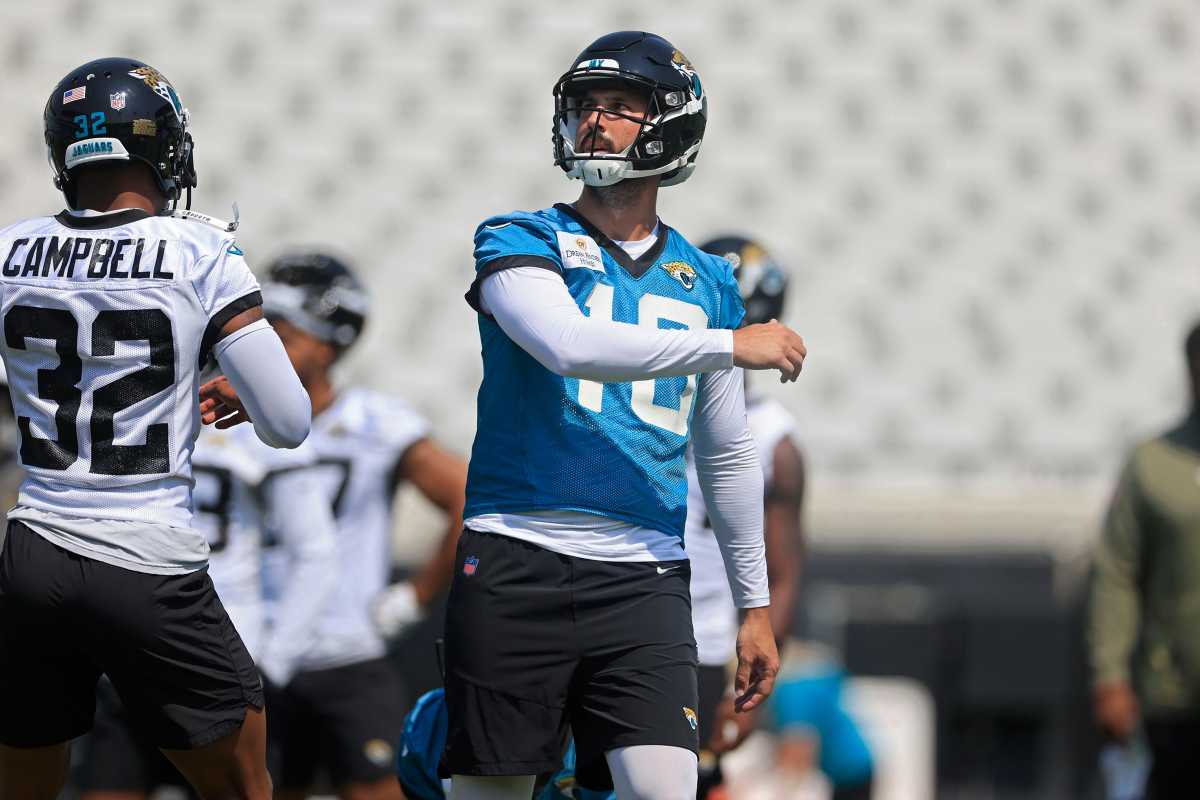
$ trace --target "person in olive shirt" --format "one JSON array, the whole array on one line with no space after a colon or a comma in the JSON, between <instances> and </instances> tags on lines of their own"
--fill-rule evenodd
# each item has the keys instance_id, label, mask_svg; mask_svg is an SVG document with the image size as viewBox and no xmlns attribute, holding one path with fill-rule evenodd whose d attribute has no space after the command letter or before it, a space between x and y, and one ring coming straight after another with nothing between
<instances>
[{"instance_id":1,"label":"person in olive shirt","mask_svg":"<svg viewBox=\"0 0 1200 800\"><path fill-rule=\"evenodd\" d=\"M1128 742L1141 723L1154 758L1145 798L1200 796L1200 772L1196 767L1200 749L1200 323L1186 337L1185 350L1192 392L1191 412L1177 427L1136 447L1123 470L1095 555L1087 623L1088 651L1092 670L1094 711L1104 734L1120 742Z\"/></svg>"}]
</instances>

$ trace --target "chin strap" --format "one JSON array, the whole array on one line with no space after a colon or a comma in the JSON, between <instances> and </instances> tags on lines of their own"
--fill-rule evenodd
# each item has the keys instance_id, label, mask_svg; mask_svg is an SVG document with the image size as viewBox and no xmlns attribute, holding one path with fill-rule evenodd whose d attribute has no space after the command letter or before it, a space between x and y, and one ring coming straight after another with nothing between
<instances>
[{"instance_id":1,"label":"chin strap","mask_svg":"<svg viewBox=\"0 0 1200 800\"><path fill-rule=\"evenodd\" d=\"M240 222L240 213L237 203L233 203L233 220L229 222L198 212L190 210L190 188L189 191L189 209L172 209L169 215L174 218L190 220L210 225L226 232L234 232L238 229Z\"/></svg>"}]
</instances>

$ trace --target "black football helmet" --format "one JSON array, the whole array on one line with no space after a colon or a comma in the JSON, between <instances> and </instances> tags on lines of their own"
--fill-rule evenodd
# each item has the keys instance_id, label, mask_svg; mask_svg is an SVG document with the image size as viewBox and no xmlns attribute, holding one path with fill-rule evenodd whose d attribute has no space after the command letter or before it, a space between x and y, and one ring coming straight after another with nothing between
<instances>
[{"instance_id":1,"label":"black football helmet","mask_svg":"<svg viewBox=\"0 0 1200 800\"><path fill-rule=\"evenodd\" d=\"M76 207L76 185L70 172L77 167L101 161L138 159L150 166L160 188L174 208L183 190L187 190L189 209L191 189L196 186L192 138L188 130L189 115L171 84L155 68L133 58L102 58L87 63L71 71L54 89L44 109L44 134L56 187L62 191L70 208Z\"/></svg>"},{"instance_id":2,"label":"black football helmet","mask_svg":"<svg viewBox=\"0 0 1200 800\"><path fill-rule=\"evenodd\" d=\"M623 31L602 36L576 57L571 68L559 78L553 89L555 108L552 133L555 161L570 177L580 179L590 186L610 186L626 178L662 175L663 187L684 182L694 170L707 119L707 99L697 72L683 53L662 37L647 32ZM593 148L576 152L576 135L581 118L601 110L585 102L586 91L615 83L634 87L648 94L649 110L645 120L626 114L617 115L641 124L641 130L630 147L619 153L598 152Z\"/></svg>"},{"instance_id":3,"label":"black football helmet","mask_svg":"<svg viewBox=\"0 0 1200 800\"><path fill-rule=\"evenodd\" d=\"M318 250L302 250L280 256L270 264L268 278L262 289L264 300L264 312L268 319L283 319L322 341L332 344L340 351L347 349L355 342L365 325L369 304L366 289L343 260Z\"/></svg>"},{"instance_id":4,"label":"black football helmet","mask_svg":"<svg viewBox=\"0 0 1200 800\"><path fill-rule=\"evenodd\" d=\"M700 246L703 251L725 258L733 267L746 312L743 324L755 324L764 323L782 316L789 280L787 274L762 245L752 240L741 236L725 236L712 239Z\"/></svg>"}]
</instances>

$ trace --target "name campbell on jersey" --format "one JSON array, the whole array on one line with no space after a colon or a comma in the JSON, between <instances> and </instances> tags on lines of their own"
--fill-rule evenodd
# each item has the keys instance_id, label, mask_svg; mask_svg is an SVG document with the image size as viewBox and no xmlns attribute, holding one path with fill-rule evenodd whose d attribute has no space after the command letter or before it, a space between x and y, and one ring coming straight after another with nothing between
<instances>
[{"instance_id":1,"label":"name campbell on jersey","mask_svg":"<svg viewBox=\"0 0 1200 800\"><path fill-rule=\"evenodd\" d=\"M683 538L687 488L685 453L695 402L697 376L618 383L599 383L554 374L508 337L492 318L479 314L484 366L483 385L479 392L477 430L470 463L465 516L547 510L581 511L612 518ZM662 224L658 241L642 256L634 260L565 204L534 212L516 212L486 220L475 234L476 280L467 299L479 311L478 286L488 275L513 266L541 266L561 273L570 293L585 314L661 329L737 328L744 312L729 262L696 249L674 230Z\"/></svg>"},{"instance_id":2,"label":"name campbell on jersey","mask_svg":"<svg viewBox=\"0 0 1200 800\"><path fill-rule=\"evenodd\" d=\"M100 215L67 213L27 220L0 230L0 315L4 328L3 355L21 439L19 459L27 472L11 519L20 519L68 550L133 569L160 572L185 571L203 566L208 549L203 537L191 527L191 452L200 427L198 408L199 366L229 318L262 303L258 285L231 235L204 223L128 210ZM131 537L103 525L76 525L78 519L138 523L139 536Z\"/></svg>"}]
</instances>

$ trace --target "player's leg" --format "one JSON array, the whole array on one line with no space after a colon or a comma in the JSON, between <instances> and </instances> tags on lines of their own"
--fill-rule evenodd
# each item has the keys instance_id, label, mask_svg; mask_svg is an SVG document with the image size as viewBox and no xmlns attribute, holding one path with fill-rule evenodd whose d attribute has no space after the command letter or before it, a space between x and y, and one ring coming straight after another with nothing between
<instances>
[{"instance_id":1,"label":"player's leg","mask_svg":"<svg viewBox=\"0 0 1200 800\"><path fill-rule=\"evenodd\" d=\"M50 800L58 795L67 775L69 741L91 728L99 672L82 646L78 621L78 604L83 584L80 574L82 559L50 544L20 522L10 523L0 557L0 686L4 689L0 714L0 800Z\"/></svg>"},{"instance_id":2,"label":"player's leg","mask_svg":"<svg viewBox=\"0 0 1200 800\"><path fill-rule=\"evenodd\" d=\"M261 707L248 706L245 711L245 719L240 729L206 745L186 750L162 749L164 753L188 780L200 796L206 800L223 800L227 798L244 798L248 800L269 800L272 796L272 783L266 768L266 742L267 736L266 715Z\"/></svg>"},{"instance_id":3,"label":"player's leg","mask_svg":"<svg viewBox=\"0 0 1200 800\"><path fill-rule=\"evenodd\" d=\"M528 800L531 796L534 788L535 776L462 776L457 775L452 778L450 800Z\"/></svg>"},{"instance_id":4,"label":"player's leg","mask_svg":"<svg viewBox=\"0 0 1200 800\"><path fill-rule=\"evenodd\" d=\"M159 781L170 782L169 777L174 776L174 783L181 783L182 779L155 747L135 735L123 705L110 681L102 679L97 687L97 702L95 720L91 734L80 749L77 782L81 800L143 800Z\"/></svg>"},{"instance_id":5,"label":"player's leg","mask_svg":"<svg viewBox=\"0 0 1200 800\"><path fill-rule=\"evenodd\" d=\"M604 790L615 784L619 800L630 798L695 798L697 779L698 723L698 674L696 647L692 633L688 562L614 563L591 561L576 564L573 587L579 639L586 643L579 679L572 688L570 719L576 747L576 778L579 785L590 790ZM614 763L622 776L611 771Z\"/></svg>"},{"instance_id":6,"label":"player's leg","mask_svg":"<svg viewBox=\"0 0 1200 800\"><path fill-rule=\"evenodd\" d=\"M714 732L714 723L718 716L718 711L731 683L725 666L721 665L701 664L698 672L699 704L697 708L698 720L698 738L700 746L699 771L697 798L703 800L711 790L723 782L720 760L709 748Z\"/></svg>"},{"instance_id":7,"label":"player's leg","mask_svg":"<svg viewBox=\"0 0 1200 800\"><path fill-rule=\"evenodd\" d=\"M253 662L224 609L205 570L178 575L137 574L104 563L92 567L87 622L99 633L89 645L123 701L135 731L159 748L203 797L268 798L271 785L266 766L266 723L261 682Z\"/></svg>"},{"instance_id":8,"label":"player's leg","mask_svg":"<svg viewBox=\"0 0 1200 800\"><path fill-rule=\"evenodd\" d=\"M59 793L65 783L68 766L69 743L63 742L58 744L40 747L20 748L0 744L0 800L53 800Z\"/></svg>"},{"instance_id":9,"label":"player's leg","mask_svg":"<svg viewBox=\"0 0 1200 800\"><path fill-rule=\"evenodd\" d=\"M447 608L445 635L446 696L448 731L441 772L467 788L452 791L503 792L528 785L529 776L558 769L566 741L566 707L568 688L579 662L570 604L570 559L511 537L465 530L460 539ZM460 781L460 776L521 778L517 781Z\"/></svg>"},{"instance_id":10,"label":"player's leg","mask_svg":"<svg viewBox=\"0 0 1200 800\"><path fill-rule=\"evenodd\" d=\"M679 747L659 745L640 745L613 749L606 753L606 760L611 773L618 800L694 800L696 791L697 755L690 750Z\"/></svg>"},{"instance_id":11,"label":"player's leg","mask_svg":"<svg viewBox=\"0 0 1200 800\"><path fill-rule=\"evenodd\" d=\"M319 686L311 686L313 673L301 672L294 675L286 688L268 684L266 691L268 713L268 741L269 759L275 786L276 800L304 800L308 795L321 761L321 738L326 723L317 716L314 705L319 696Z\"/></svg>"}]
</instances>

